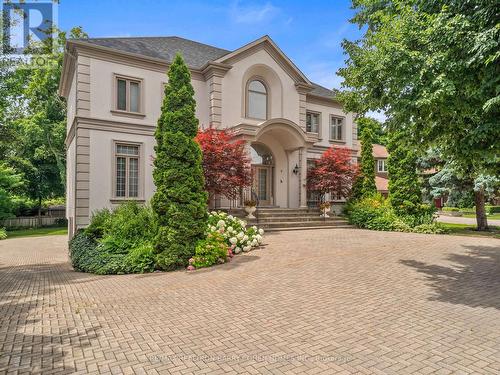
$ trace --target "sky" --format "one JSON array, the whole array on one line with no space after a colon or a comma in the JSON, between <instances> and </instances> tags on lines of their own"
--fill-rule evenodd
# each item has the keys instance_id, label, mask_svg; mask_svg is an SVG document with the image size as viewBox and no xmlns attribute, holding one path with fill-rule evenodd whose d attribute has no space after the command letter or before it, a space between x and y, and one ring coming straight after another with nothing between
<instances>
[{"instance_id":1,"label":"sky","mask_svg":"<svg viewBox=\"0 0 500 375\"><path fill-rule=\"evenodd\" d=\"M165 0L61 0L58 9L58 18L59 28L67 30L74 26L80 26L92 37L174 36L178 36L230 50L238 48L266 34L268 34L309 79L328 88L340 88L342 79L335 72L344 65L345 56L342 51L341 42L344 38L354 40L360 37L361 33L357 26L348 22L354 13L350 8L351 0L312 0L306 1L290 0L286 1L276 0L185 1Z\"/></svg>"}]
</instances>

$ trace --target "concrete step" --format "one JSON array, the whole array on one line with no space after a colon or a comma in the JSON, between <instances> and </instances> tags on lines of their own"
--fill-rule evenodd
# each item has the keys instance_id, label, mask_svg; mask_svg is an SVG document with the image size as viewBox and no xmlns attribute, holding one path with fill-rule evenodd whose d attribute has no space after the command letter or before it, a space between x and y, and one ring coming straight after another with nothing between
<instances>
[{"instance_id":1,"label":"concrete step","mask_svg":"<svg viewBox=\"0 0 500 375\"><path fill-rule=\"evenodd\" d=\"M256 219L244 219L250 224L257 223L280 222L293 222L300 221L302 222L319 221L333 222L338 221L345 221L345 219L340 217L335 216L331 216L328 218L320 218L319 214L315 215L307 216L282 216L276 217L278 216L260 216Z\"/></svg>"},{"instance_id":2,"label":"concrete step","mask_svg":"<svg viewBox=\"0 0 500 375\"><path fill-rule=\"evenodd\" d=\"M272 232L290 231L305 230L317 230L338 229L350 229L355 228L355 226L349 225L327 225L323 226L313 226L291 227L283 227L267 228L266 231L267 233Z\"/></svg>"},{"instance_id":3,"label":"concrete step","mask_svg":"<svg viewBox=\"0 0 500 375\"><path fill-rule=\"evenodd\" d=\"M259 222L257 225L263 229L278 228L286 228L309 227L319 227L330 226L335 227L337 226L348 225L348 221L342 221L308 221L307 222L303 221L283 222L279 221L267 222L263 223Z\"/></svg>"}]
</instances>

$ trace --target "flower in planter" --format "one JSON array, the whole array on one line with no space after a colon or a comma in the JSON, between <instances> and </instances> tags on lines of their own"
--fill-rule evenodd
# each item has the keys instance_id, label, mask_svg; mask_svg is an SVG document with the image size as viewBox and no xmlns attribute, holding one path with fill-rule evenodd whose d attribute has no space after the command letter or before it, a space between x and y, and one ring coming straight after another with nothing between
<instances>
[{"instance_id":1,"label":"flower in planter","mask_svg":"<svg viewBox=\"0 0 500 375\"><path fill-rule=\"evenodd\" d=\"M252 246L245 246L244 248L243 246L243 251L246 252L250 251L251 247Z\"/></svg>"},{"instance_id":2,"label":"flower in planter","mask_svg":"<svg viewBox=\"0 0 500 375\"><path fill-rule=\"evenodd\" d=\"M239 254L241 252L241 248L239 247L235 247L234 252L235 254Z\"/></svg>"},{"instance_id":3,"label":"flower in planter","mask_svg":"<svg viewBox=\"0 0 500 375\"><path fill-rule=\"evenodd\" d=\"M239 232L237 235L237 238L240 240L242 240L244 236L244 233L243 232Z\"/></svg>"},{"instance_id":4,"label":"flower in planter","mask_svg":"<svg viewBox=\"0 0 500 375\"><path fill-rule=\"evenodd\" d=\"M257 201L251 200L246 200L244 203L245 206L248 207L255 207L257 203L255 202Z\"/></svg>"},{"instance_id":5,"label":"flower in planter","mask_svg":"<svg viewBox=\"0 0 500 375\"><path fill-rule=\"evenodd\" d=\"M264 233L264 231L261 227L258 231L259 235L261 235L261 237Z\"/></svg>"},{"instance_id":6,"label":"flower in planter","mask_svg":"<svg viewBox=\"0 0 500 375\"><path fill-rule=\"evenodd\" d=\"M229 241L232 245L236 245L236 244L238 241L238 239L234 237L231 237L229 240Z\"/></svg>"},{"instance_id":7,"label":"flower in planter","mask_svg":"<svg viewBox=\"0 0 500 375\"><path fill-rule=\"evenodd\" d=\"M225 225L225 224L224 220L220 220L217 222L217 226L220 227L224 227Z\"/></svg>"}]
</instances>

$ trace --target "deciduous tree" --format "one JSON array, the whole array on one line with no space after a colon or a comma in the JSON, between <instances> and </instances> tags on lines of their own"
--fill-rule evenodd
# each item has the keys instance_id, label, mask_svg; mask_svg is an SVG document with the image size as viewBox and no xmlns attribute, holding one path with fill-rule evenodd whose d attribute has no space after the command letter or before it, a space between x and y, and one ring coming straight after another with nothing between
<instances>
[{"instance_id":1,"label":"deciduous tree","mask_svg":"<svg viewBox=\"0 0 500 375\"><path fill-rule=\"evenodd\" d=\"M461 172L473 181L481 175L498 175L500 162L500 65L498 15L498 6L496 2L479 0L446 0L442 1L424 0L354 0L353 4L356 14L352 21L366 30L362 38L355 42L343 41L343 47L348 56L346 67L340 70L339 74L344 77L344 92L339 96L347 109L363 114L369 110L384 110L390 121L389 132L397 131L413 145L418 145L423 152L432 146L439 146L445 159L452 162ZM488 228L484 209L484 190L475 190L477 225L480 230Z\"/></svg>"},{"instance_id":2,"label":"deciduous tree","mask_svg":"<svg viewBox=\"0 0 500 375\"><path fill-rule=\"evenodd\" d=\"M251 185L252 181L250 158L245 149L245 141L232 139L231 133L225 129L217 129L210 127L203 130L199 130L196 140L200 146L202 151L203 163L202 161L205 183L205 189L209 194L210 200L217 195L224 196L230 199L234 199L240 194L240 189Z\"/></svg>"},{"instance_id":3,"label":"deciduous tree","mask_svg":"<svg viewBox=\"0 0 500 375\"><path fill-rule=\"evenodd\" d=\"M357 166L351 161L352 157L351 150L346 148L335 147L331 147L323 153L320 159L316 160L314 166L308 171L307 178L308 190L316 192L322 195L330 193L336 196L348 197L351 191L352 186L357 173Z\"/></svg>"}]
</instances>

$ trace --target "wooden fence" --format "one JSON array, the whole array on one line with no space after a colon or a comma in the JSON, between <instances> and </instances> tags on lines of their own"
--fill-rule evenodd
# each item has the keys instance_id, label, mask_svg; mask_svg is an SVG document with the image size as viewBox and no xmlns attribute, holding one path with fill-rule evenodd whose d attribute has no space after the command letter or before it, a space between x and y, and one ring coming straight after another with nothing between
<instances>
[{"instance_id":1,"label":"wooden fence","mask_svg":"<svg viewBox=\"0 0 500 375\"><path fill-rule=\"evenodd\" d=\"M53 226L59 223L63 223L66 219L64 217L44 216L39 217L35 216L28 217L17 217L8 219L0 220L0 228L5 227L6 229L23 228L31 228L42 227Z\"/></svg>"}]
</instances>

